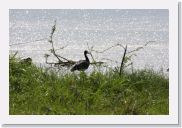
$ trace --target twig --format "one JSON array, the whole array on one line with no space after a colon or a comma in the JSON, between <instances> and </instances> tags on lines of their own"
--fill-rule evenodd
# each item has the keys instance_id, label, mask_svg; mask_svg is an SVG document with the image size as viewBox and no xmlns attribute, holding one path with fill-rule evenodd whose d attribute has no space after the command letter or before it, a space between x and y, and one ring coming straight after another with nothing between
<instances>
[{"instance_id":1,"label":"twig","mask_svg":"<svg viewBox=\"0 0 182 128\"><path fill-rule=\"evenodd\" d=\"M123 45L118 43L119 44L116 44L112 46L110 46L110 47L103 50L102 51L92 50L93 51L97 53L103 53L115 47L119 46L123 48L125 47Z\"/></svg>"},{"instance_id":2,"label":"twig","mask_svg":"<svg viewBox=\"0 0 182 128\"><path fill-rule=\"evenodd\" d=\"M113 60L106 58L102 58L100 59L108 61L113 62ZM120 64L120 62L115 60L114 62L118 64Z\"/></svg>"},{"instance_id":3,"label":"twig","mask_svg":"<svg viewBox=\"0 0 182 128\"><path fill-rule=\"evenodd\" d=\"M138 47L135 49L127 53L128 54L132 53L136 51L138 51L142 49L150 43L152 42L156 42L154 41L150 41L146 42L143 46L139 47Z\"/></svg>"},{"instance_id":4,"label":"twig","mask_svg":"<svg viewBox=\"0 0 182 128\"><path fill-rule=\"evenodd\" d=\"M14 55L12 56L13 60L18 53L18 51L16 51Z\"/></svg>"},{"instance_id":5,"label":"twig","mask_svg":"<svg viewBox=\"0 0 182 128\"><path fill-rule=\"evenodd\" d=\"M60 49L53 49L56 51L61 50L67 47L68 45L68 44L64 46L59 48Z\"/></svg>"},{"instance_id":6,"label":"twig","mask_svg":"<svg viewBox=\"0 0 182 128\"><path fill-rule=\"evenodd\" d=\"M127 49L127 44L125 48L124 47L124 52L123 57L121 63L119 75L121 75L124 65L125 57Z\"/></svg>"},{"instance_id":7,"label":"twig","mask_svg":"<svg viewBox=\"0 0 182 128\"><path fill-rule=\"evenodd\" d=\"M90 48L87 42L87 47L90 54L92 58L92 61L95 62L95 60L92 54L93 48L93 46Z\"/></svg>"},{"instance_id":8,"label":"twig","mask_svg":"<svg viewBox=\"0 0 182 128\"><path fill-rule=\"evenodd\" d=\"M98 65L100 65L104 63L105 62L103 62L99 61L101 62L96 62L92 54L92 51L94 51L93 48L93 46L90 48L87 42L87 47L92 58L92 61L94 61L89 64L94 65L100 64ZM99 68L97 67L96 65L97 69Z\"/></svg>"},{"instance_id":9,"label":"twig","mask_svg":"<svg viewBox=\"0 0 182 128\"><path fill-rule=\"evenodd\" d=\"M51 52L51 54L52 52L54 56L58 59L59 63L63 62L62 61L56 53L55 50L53 42L52 38L53 40L53 35L56 29L56 21L55 19L55 24L53 25L51 33L49 42L50 42L52 47Z\"/></svg>"},{"instance_id":10,"label":"twig","mask_svg":"<svg viewBox=\"0 0 182 128\"><path fill-rule=\"evenodd\" d=\"M95 65L99 64L100 65L104 63L105 62L100 62L102 61L98 62L92 62L89 64Z\"/></svg>"},{"instance_id":11,"label":"twig","mask_svg":"<svg viewBox=\"0 0 182 128\"><path fill-rule=\"evenodd\" d=\"M10 44L9 46L24 45L37 42L49 39L47 38L43 38L41 39L40 39L28 42L22 43Z\"/></svg>"},{"instance_id":12,"label":"twig","mask_svg":"<svg viewBox=\"0 0 182 128\"><path fill-rule=\"evenodd\" d=\"M50 39L48 40L51 44L51 48L52 46L51 51L51 52L58 60L58 62L48 62L47 59L49 56L50 55L45 55L46 59L46 63L49 64L50 64L53 65L51 64L62 66L68 66L72 65L76 63L76 61L70 60L64 57L57 54L56 51L59 50L63 49L67 46L69 45L67 45L62 47L58 49L55 49L53 40L53 36L56 29L56 19L55 22L52 28L52 30L50 35ZM61 60L62 59L64 60Z\"/></svg>"}]
</instances>

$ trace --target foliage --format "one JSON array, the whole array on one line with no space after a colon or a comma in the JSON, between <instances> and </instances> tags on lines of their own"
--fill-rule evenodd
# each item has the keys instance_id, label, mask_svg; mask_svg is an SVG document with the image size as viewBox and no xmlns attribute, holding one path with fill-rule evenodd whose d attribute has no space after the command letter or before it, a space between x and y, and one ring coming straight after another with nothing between
<instances>
[{"instance_id":1,"label":"foliage","mask_svg":"<svg viewBox=\"0 0 182 128\"><path fill-rule=\"evenodd\" d=\"M54 71L50 71L45 68L36 67L33 63L27 63L21 60L11 56L9 64L10 68L9 73L9 82L10 80L9 91L10 96L9 99L9 114L12 115L81 115L139 115L144 115L148 114L153 115L169 114L169 83L168 79L161 75L156 73L151 70L141 70L130 73L124 72L120 75L112 70L110 70L104 73L94 71L89 74L82 72L78 74L73 73L61 75L57 75Z\"/></svg>"}]
</instances>

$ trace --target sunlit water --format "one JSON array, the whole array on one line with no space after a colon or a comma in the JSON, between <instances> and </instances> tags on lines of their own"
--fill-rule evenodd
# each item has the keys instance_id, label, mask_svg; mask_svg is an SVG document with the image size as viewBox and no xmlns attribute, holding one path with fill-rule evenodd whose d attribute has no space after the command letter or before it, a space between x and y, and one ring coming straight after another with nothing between
<instances>
[{"instance_id":1,"label":"sunlit water","mask_svg":"<svg viewBox=\"0 0 182 128\"><path fill-rule=\"evenodd\" d=\"M18 56L23 58L30 57L32 58L34 63L39 64L45 65L45 61L44 54L50 52L51 45L45 40L34 42L37 40L49 37L51 30L55 20L57 20L56 31L53 39L55 43L55 47L58 48L66 46L63 50L56 51L61 55L69 59L73 60L77 60L84 59L83 53L86 48L87 50L87 43L91 46L93 46L95 50L101 51L115 44L120 43L124 45L128 44L128 52L139 47L143 45L149 41L155 41L150 43L143 49L134 53L137 55L132 57L133 67L136 69L151 68L158 72L162 70L165 72L168 67L169 58L168 57L169 32L168 27L168 10L121 10L73 10L70 9L66 10L10 10L9 16L10 20L9 27L10 53L15 53L13 52L18 51ZM115 61L121 61L123 54L123 49L120 47L116 47L102 54L93 54L96 59L105 62L112 67L117 65ZM20 43L26 43L28 44L15 45L11 45ZM54 58L50 58L50 62L54 60ZM113 60L113 61L105 60L107 59Z\"/></svg>"}]
</instances>

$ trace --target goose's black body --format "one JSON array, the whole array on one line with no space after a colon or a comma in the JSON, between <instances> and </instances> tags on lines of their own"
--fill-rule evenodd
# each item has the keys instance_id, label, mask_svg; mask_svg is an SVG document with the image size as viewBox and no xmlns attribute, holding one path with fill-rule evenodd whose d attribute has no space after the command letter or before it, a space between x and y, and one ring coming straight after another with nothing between
<instances>
[{"instance_id":1,"label":"goose's black body","mask_svg":"<svg viewBox=\"0 0 182 128\"><path fill-rule=\"evenodd\" d=\"M89 53L86 49L84 52L85 60L81 60L76 63L72 68L71 70L72 72L76 70L80 71L84 71L84 70L88 69L88 68L90 64L90 62L87 56L88 53L89 55Z\"/></svg>"}]
</instances>

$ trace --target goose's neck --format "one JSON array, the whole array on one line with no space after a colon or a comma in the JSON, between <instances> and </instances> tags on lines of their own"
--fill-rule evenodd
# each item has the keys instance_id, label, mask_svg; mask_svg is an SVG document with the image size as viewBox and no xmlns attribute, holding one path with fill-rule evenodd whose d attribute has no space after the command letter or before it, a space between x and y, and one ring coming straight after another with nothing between
<instances>
[{"instance_id":1,"label":"goose's neck","mask_svg":"<svg viewBox=\"0 0 182 128\"><path fill-rule=\"evenodd\" d=\"M84 54L85 56L86 61L89 62L90 62L87 56L87 54Z\"/></svg>"}]
</instances>

